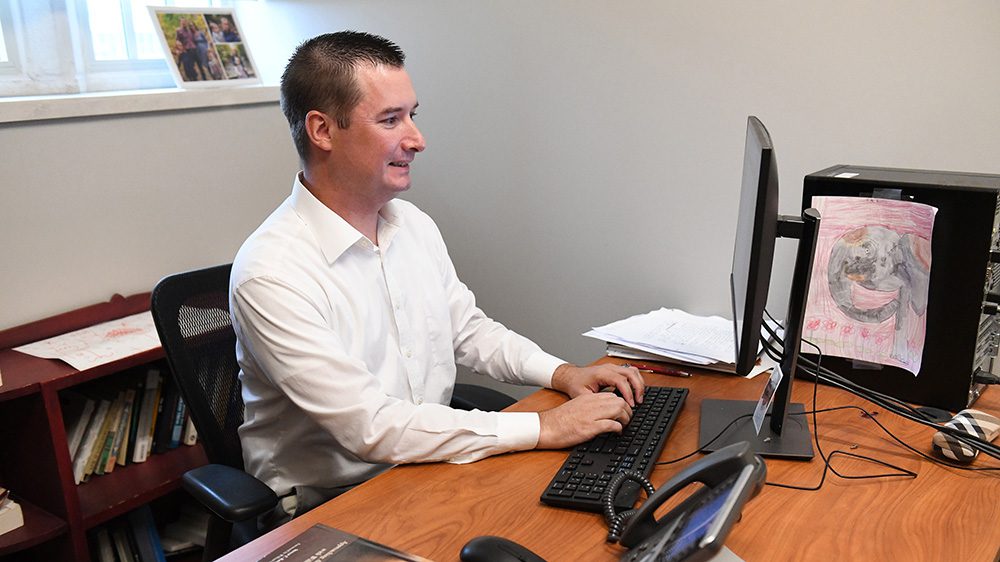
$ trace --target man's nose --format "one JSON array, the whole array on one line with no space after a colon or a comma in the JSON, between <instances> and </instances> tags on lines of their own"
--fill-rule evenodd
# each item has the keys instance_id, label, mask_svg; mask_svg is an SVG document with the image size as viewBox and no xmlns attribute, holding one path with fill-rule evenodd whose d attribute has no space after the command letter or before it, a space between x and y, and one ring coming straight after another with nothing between
<instances>
[{"instance_id":1,"label":"man's nose","mask_svg":"<svg viewBox=\"0 0 1000 562\"><path fill-rule=\"evenodd\" d=\"M409 122L410 130L405 140L404 147L408 150L412 150L416 152L422 152L426 147L425 141L416 124L412 120Z\"/></svg>"}]
</instances>

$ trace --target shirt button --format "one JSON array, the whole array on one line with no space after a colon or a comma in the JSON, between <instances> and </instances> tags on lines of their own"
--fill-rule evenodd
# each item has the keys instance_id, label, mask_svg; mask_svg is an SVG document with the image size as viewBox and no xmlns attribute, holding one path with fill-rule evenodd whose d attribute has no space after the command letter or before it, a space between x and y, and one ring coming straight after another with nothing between
<instances>
[{"instance_id":1,"label":"shirt button","mask_svg":"<svg viewBox=\"0 0 1000 562\"><path fill-rule=\"evenodd\" d=\"M405 356L408 358L412 358L412 351L410 350L406 350L405 352Z\"/></svg>"}]
</instances>

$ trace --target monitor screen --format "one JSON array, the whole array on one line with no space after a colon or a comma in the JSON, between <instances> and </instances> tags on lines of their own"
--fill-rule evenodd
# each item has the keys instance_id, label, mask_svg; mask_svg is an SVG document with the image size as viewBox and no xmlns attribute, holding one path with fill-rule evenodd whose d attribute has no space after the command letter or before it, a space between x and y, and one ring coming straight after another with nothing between
<instances>
[{"instance_id":1,"label":"monitor screen","mask_svg":"<svg viewBox=\"0 0 1000 562\"><path fill-rule=\"evenodd\" d=\"M762 123L755 116L749 116L747 126L738 221L731 273L731 290L736 338L736 374L743 377L749 373L757 358L763 313L766 303L777 231L778 213L778 183L775 156L770 136Z\"/></svg>"}]
</instances>

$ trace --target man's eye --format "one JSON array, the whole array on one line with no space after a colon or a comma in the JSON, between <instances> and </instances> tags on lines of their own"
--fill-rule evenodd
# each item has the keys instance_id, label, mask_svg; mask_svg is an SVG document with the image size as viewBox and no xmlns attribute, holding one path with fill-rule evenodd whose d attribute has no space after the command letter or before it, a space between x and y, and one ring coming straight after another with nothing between
<instances>
[{"instance_id":1,"label":"man's eye","mask_svg":"<svg viewBox=\"0 0 1000 562\"><path fill-rule=\"evenodd\" d=\"M388 126L394 125L399 121L398 117L394 116L386 118L382 122L383 124L390 125Z\"/></svg>"},{"instance_id":2,"label":"man's eye","mask_svg":"<svg viewBox=\"0 0 1000 562\"><path fill-rule=\"evenodd\" d=\"M414 119L418 114L417 112L411 112L410 115L410 119Z\"/></svg>"}]
</instances>

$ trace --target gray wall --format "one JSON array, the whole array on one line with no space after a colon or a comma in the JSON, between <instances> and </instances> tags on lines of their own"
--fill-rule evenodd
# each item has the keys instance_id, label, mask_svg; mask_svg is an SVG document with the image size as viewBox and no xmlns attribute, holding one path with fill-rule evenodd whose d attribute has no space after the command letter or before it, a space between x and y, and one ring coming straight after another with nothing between
<instances>
[{"instance_id":1,"label":"gray wall","mask_svg":"<svg viewBox=\"0 0 1000 562\"><path fill-rule=\"evenodd\" d=\"M586 363L602 353L602 344L579 336L587 328L664 305L696 313L728 315L728 280L747 114L761 117L776 143L782 188L782 213L797 211L803 175L839 163L1000 173L1000 3L968 0L945 3L842 1L837 2L493 1L272 1L246 4L249 37L267 37L272 46L254 51L267 80L276 81L285 58L298 41L318 33L347 28L368 30L394 38L408 53L408 67L421 102L419 120L429 148L416 159L414 188L406 196L438 219L459 272L489 313L568 360ZM0 232L4 273L0 281L0 328L123 293L147 290L163 273L228 260L242 239L286 193L297 164L277 108L268 106L0 126ZM770 308L783 314L792 243L780 243Z\"/></svg>"}]
</instances>

